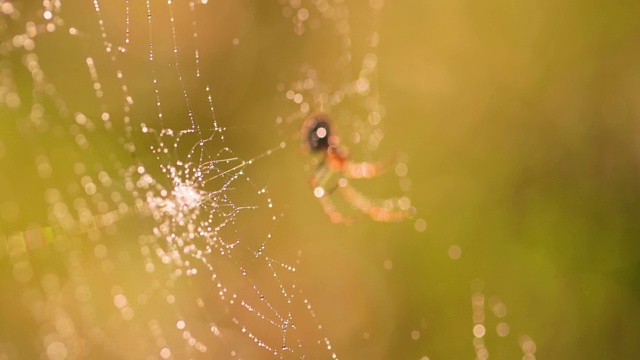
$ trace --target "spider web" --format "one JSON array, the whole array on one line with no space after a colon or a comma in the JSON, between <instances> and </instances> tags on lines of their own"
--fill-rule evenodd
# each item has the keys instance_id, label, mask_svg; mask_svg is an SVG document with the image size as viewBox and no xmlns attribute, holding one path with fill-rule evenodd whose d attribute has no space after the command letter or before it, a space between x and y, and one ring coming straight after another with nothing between
<instances>
[{"instance_id":1,"label":"spider web","mask_svg":"<svg viewBox=\"0 0 640 360\"><path fill-rule=\"evenodd\" d=\"M216 118L211 83L212 69L203 67L208 47L201 47L213 30L204 21L212 12L234 7L230 3L215 7L204 2L94 2L45 1L40 5L2 2L2 34L1 91L2 113L16 122L4 122L2 152L35 159L35 167L1 177L9 184L29 178L30 193L7 193L3 208L2 250L23 293L3 300L3 308L25 309L32 323L25 327L37 345L3 334L2 349L10 356L62 358L252 358L268 356L279 358L337 358L316 319L312 306L294 283L298 254L284 261L275 258L270 247L280 216L266 189L247 176L252 164L286 145L282 142L249 158L240 157L225 144L225 120Z\"/></svg>"},{"instance_id":2,"label":"spider web","mask_svg":"<svg viewBox=\"0 0 640 360\"><path fill-rule=\"evenodd\" d=\"M229 141L237 130L233 118L225 118L216 107L235 102L234 91L224 94L225 77L220 74L253 54L243 51L242 25L251 21L236 14L253 8L247 2L165 1L45 1L35 4L0 1L0 118L12 120L0 122L0 165L15 171L0 173L0 259L5 276L0 276L2 288L20 289L19 293L0 296L3 313L0 353L12 358L225 358L338 358L331 342L306 295L297 284L300 253L282 250L284 239L275 235L283 214L268 188L252 170L289 144L297 145L301 121L316 110L330 114L353 155L367 162L389 153L383 144L386 111L380 99L377 76L379 40L376 20L383 8L382 0L372 0L359 7L340 0L274 1L266 5L281 12L301 56L286 60L292 72L273 84L283 110L274 117L282 139L254 150ZM478 360L490 354L484 342L487 322L486 304L497 318L498 336L507 336L506 306L497 296L485 300L482 286L476 284L471 298L473 345ZM399 181L388 206L410 207L411 180L407 176L407 156L400 153L392 170ZM518 342L526 359L534 359L535 343L525 334ZM328 44L322 60L310 55L306 44L317 44L318 37ZM367 28L353 28L352 16L372 16ZM232 79L234 89L251 86L249 80ZM414 228L424 232L425 221L417 218ZM215 63L222 51L232 61ZM12 332L12 324L21 322L20 331ZM227 26L230 33L217 36Z\"/></svg>"}]
</instances>

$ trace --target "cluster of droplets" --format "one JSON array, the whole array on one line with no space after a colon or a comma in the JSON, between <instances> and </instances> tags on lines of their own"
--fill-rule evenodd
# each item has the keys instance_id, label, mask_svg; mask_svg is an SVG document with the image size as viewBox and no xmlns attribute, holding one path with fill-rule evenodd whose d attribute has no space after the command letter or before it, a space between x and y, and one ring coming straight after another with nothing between
<instances>
[{"instance_id":1,"label":"cluster of droplets","mask_svg":"<svg viewBox=\"0 0 640 360\"><path fill-rule=\"evenodd\" d=\"M243 168L247 163L234 157L225 159L207 161L208 165L201 168L191 168L195 164L177 161L173 164L161 164L162 171L171 185L166 189L146 172L136 182L136 188L147 189L145 197L147 206L158 225L154 229L155 236L166 239L167 248L174 253L173 258L179 258L187 253L205 262L204 256L216 247L223 256L234 247L237 241L223 245L219 232L228 224L234 221L239 212L254 209L258 206L235 206L228 196L229 187L243 175ZM207 191L207 181L222 177L222 185ZM229 163L233 159L239 163L224 172L216 165L220 163ZM203 243L203 248L199 248L195 245L196 241ZM264 195L267 191L260 191Z\"/></svg>"}]
</instances>

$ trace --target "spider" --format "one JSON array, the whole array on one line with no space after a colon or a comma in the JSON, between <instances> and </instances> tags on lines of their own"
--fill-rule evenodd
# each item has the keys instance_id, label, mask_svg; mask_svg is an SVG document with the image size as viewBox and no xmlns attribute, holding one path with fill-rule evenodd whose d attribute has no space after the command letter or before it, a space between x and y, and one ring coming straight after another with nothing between
<instances>
[{"instance_id":1,"label":"spider","mask_svg":"<svg viewBox=\"0 0 640 360\"><path fill-rule=\"evenodd\" d=\"M333 192L337 190L344 199L348 203L365 215L376 221L386 222L403 220L414 215L415 209L409 206L406 198L404 202L406 206L381 207L350 185L348 179L366 179L375 177L383 173L394 160L393 156L381 162L352 162L349 158L347 149L340 144L339 138L333 130L330 117L326 113L318 112L308 117L303 124L302 131L303 148L308 151L323 156L309 179L314 195L319 201L330 220L335 223L352 223L361 217L346 216L339 212L330 197ZM338 177L337 184L327 189L330 180L334 175Z\"/></svg>"}]
</instances>

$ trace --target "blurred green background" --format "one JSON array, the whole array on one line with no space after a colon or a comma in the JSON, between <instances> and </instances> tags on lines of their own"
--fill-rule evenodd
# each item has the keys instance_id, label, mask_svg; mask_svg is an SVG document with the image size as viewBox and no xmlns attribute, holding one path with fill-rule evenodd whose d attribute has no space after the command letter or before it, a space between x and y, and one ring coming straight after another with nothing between
<instances>
[{"instance_id":1,"label":"blurred green background","mask_svg":"<svg viewBox=\"0 0 640 360\"><path fill-rule=\"evenodd\" d=\"M368 1L349 2L355 73L367 49L366 38L373 27L380 33L378 87L386 112L383 144L375 153L361 155L368 161L396 151L406 152L412 186L409 195L418 212L416 218L398 223L377 223L367 220L349 226L330 223L308 187L309 155L300 150L297 136L301 123L278 125L274 119L293 111L277 84L287 87L299 77L298 66L307 63L319 69L319 73L339 85L335 61L341 52L333 24L312 9L310 19L319 19L319 26L297 36L277 1L224 1L197 7L202 80L185 75L187 89L210 83L217 120L226 128L224 144L244 159L252 158L285 141L289 146L256 162L246 171L254 183L267 187L280 217L275 227L267 219L246 228L273 226L270 246L276 258L291 259L301 250L296 282L314 306L319 321L342 359L457 359L474 357L471 296L476 290L505 302L510 333L505 337L496 336L496 320L487 308L485 343L491 359L522 358L518 337L526 334L536 342L538 359L632 359L640 352L640 180L640 3L629 1L431 1L387 1L374 24ZM71 136L55 137L59 112L53 100L34 97L29 73L20 65L24 51L14 51L0 61L5 69L10 68L23 100L21 109L0 108L0 231L3 237L34 225L47 226L46 188L79 181L80 176L70 170L74 157L85 163L104 163L106 172L117 173L116 162L125 166L133 161L122 148L122 125L114 121L115 130L92 130L87 153L73 148ZM115 94L121 85L101 47L100 32L90 2L64 2L61 16L85 35L74 39L56 32L35 38L41 67L68 106L97 120L106 103L116 119L123 104ZM131 40L138 45L119 63L134 99L133 121L158 127L149 67L147 25L144 4L131 4ZM15 349L6 353L29 358L39 330L20 302L27 285L14 279L14 264L0 251L0 341L10 338ZM182 129L188 121L178 82L169 72L160 76L164 110L171 125ZM159 4L152 21L159 61L169 62L172 39L167 14ZM140 252L126 238L146 223L134 218L100 241L115 251ZM380 178L355 184L374 199L402 194L392 171ZM123 40L124 4L102 4L101 14L113 39ZM95 287L108 286L138 271L134 260L111 276L87 267L87 273ZM0 22L3 42L24 30L24 23L39 10L35 5L20 4L24 18ZM28 258L34 268L65 268L67 248ZM94 55L107 97L97 101L84 62L87 53ZM33 103L45 105L47 129L20 126ZM51 158L55 178L38 179L37 155L55 151ZM132 136L142 163L155 162L146 149L152 140L137 133ZM188 49L192 31L190 19L177 23L178 39ZM193 53L181 52L183 74L194 73ZM203 90L193 90L196 111L206 112ZM453 244L461 248L461 258L454 260L447 254ZM93 249L81 240L74 246L90 254ZM115 346L125 348L130 343L114 335ZM240 193L239 200L253 201L253 195ZM421 219L427 222L426 230L418 231Z\"/></svg>"}]
</instances>

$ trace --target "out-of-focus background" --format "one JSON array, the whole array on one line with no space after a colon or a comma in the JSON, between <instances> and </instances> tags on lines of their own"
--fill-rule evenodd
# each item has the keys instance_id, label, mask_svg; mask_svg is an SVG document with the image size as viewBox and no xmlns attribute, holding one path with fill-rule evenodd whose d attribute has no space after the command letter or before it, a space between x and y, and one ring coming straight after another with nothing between
<instances>
[{"instance_id":1,"label":"out-of-focus background","mask_svg":"<svg viewBox=\"0 0 640 360\"><path fill-rule=\"evenodd\" d=\"M268 344L279 344L284 331L265 330L263 317L225 309L230 304L213 295L217 285L209 275L199 278L180 275L149 249L165 240L151 231L157 224L146 210L131 210L145 191L126 182L128 169L142 164L161 179L159 165L173 163L184 155L158 156L149 150L165 139L141 133L142 122L158 133L162 128L189 129L191 108L202 131L224 127L224 142L217 135L208 145L212 154L227 146L241 159L259 158L241 172L251 180L231 193L235 205L258 205L250 219L239 218L224 225L225 240L255 249L266 238L268 256L297 270L284 273L246 258L223 258L230 266L211 260L215 271L255 308L260 308L254 288L264 289L270 309L288 309L278 281L287 279L313 307L313 312L294 308L292 320L301 328L322 326L321 335L293 334L299 346L290 358L330 358L324 338L341 359L512 359L629 359L640 351L640 124L640 4L629 2L573 1L358 1L321 1L211 1L207 4L155 3L68 1L0 2L0 359L119 358L275 358L245 332L258 334ZM396 168L375 179L353 181L353 185L374 200L406 195L418 211L415 217L394 224L365 219L350 225L331 223L308 185L314 159L299 146L303 118L287 117L300 109L285 93L306 76L299 69L313 67L329 93L357 77L363 57L374 51L378 68L370 84L385 109L382 123L358 128L368 111L356 100L344 103L354 117L335 118L335 125L354 159L375 160L399 152L409 172ZM352 139L379 130L384 133L380 146L370 151ZM265 186L276 214L254 193ZM353 62L341 63L346 39ZM249 269L249 281L233 273L239 266ZM341 211L358 214L333 194ZM372 32L379 34L379 46L369 48ZM208 350L203 352L189 340L192 334ZM210 94L216 117L208 114ZM286 147L267 154L285 141Z\"/></svg>"}]
</instances>

